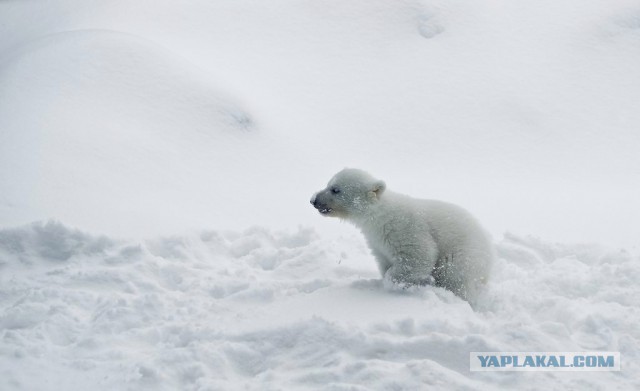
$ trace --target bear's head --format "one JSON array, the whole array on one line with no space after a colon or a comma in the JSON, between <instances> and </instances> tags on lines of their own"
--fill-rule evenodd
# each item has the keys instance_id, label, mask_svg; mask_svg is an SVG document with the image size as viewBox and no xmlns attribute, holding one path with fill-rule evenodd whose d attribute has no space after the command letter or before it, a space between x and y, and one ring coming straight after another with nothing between
<instances>
[{"instance_id":1,"label":"bear's head","mask_svg":"<svg viewBox=\"0 0 640 391\"><path fill-rule=\"evenodd\" d=\"M326 216L345 218L354 217L362 214L372 205L379 201L386 187L384 182L376 179L364 171L356 169L352 169L346 168L335 175L329 182L326 188L314 194L311 199L311 204L322 214Z\"/></svg>"}]
</instances>

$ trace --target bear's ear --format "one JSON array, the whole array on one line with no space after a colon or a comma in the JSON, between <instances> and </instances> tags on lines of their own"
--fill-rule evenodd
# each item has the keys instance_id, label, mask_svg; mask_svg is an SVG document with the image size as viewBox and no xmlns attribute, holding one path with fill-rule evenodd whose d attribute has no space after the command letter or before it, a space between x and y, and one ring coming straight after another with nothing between
<instances>
[{"instance_id":1,"label":"bear's ear","mask_svg":"<svg viewBox=\"0 0 640 391\"><path fill-rule=\"evenodd\" d=\"M375 182L374 182L369 193L372 199L378 199L386 189L386 185L384 181L380 180L379 180Z\"/></svg>"}]
</instances>

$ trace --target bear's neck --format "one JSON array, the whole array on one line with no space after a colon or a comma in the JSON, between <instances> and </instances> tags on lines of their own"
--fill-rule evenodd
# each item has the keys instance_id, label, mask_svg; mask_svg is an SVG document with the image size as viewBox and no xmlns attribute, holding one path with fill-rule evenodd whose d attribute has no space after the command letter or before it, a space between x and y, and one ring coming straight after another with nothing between
<instances>
[{"instance_id":1,"label":"bear's neck","mask_svg":"<svg viewBox=\"0 0 640 391\"><path fill-rule=\"evenodd\" d=\"M394 196L393 194L385 194L382 197L366 207L358 211L357 215L350 216L349 221L362 230L371 227L371 222L377 220L384 219L386 214L389 213L389 207L387 205Z\"/></svg>"}]
</instances>

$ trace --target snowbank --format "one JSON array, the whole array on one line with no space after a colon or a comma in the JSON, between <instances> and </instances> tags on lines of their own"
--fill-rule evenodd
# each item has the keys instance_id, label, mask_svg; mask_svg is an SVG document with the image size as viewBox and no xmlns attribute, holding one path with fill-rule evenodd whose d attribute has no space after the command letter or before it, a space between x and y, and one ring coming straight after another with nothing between
<instances>
[{"instance_id":1,"label":"snowbank","mask_svg":"<svg viewBox=\"0 0 640 391\"><path fill-rule=\"evenodd\" d=\"M544 387L594 389L617 387L629 389L638 388L640 298L638 256L591 246L566 246L507 235L499 244L499 259L490 288L478 312L446 290L430 287L408 292L384 287L360 236L327 240L306 227L293 232L277 232L257 227L241 232L207 231L192 235L164 237L138 242L91 235L53 221L0 231L0 368L0 388L29 390L70 389L318 389L491 389L496 388L539 389ZM623 372L561 373L469 373L469 351L550 351L621 351Z\"/></svg>"}]
</instances>

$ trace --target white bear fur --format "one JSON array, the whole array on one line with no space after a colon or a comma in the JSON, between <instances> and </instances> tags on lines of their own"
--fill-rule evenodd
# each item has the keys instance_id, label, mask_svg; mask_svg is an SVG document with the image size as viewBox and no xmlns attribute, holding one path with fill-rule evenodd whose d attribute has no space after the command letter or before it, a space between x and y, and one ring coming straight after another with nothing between
<instances>
[{"instance_id":1,"label":"white bear fur","mask_svg":"<svg viewBox=\"0 0 640 391\"><path fill-rule=\"evenodd\" d=\"M474 303L480 290L488 280L493 257L493 248L487 234L474 217L461 207L441 201L417 199L388 191L384 182L376 179L364 171L355 169L344 169L333 177L326 188L318 192L312 197L311 202L323 215L343 218L357 226L363 233L384 277L396 283L411 285L433 284L450 290L462 298Z\"/></svg>"}]
</instances>

